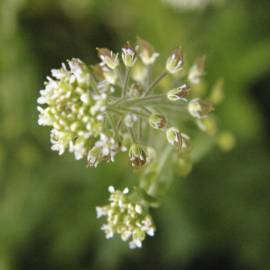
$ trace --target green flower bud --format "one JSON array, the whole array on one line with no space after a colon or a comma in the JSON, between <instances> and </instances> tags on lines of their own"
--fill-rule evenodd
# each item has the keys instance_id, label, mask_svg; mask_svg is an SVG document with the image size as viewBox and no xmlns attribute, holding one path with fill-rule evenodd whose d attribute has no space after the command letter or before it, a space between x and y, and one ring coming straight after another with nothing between
<instances>
[{"instance_id":1,"label":"green flower bud","mask_svg":"<svg viewBox=\"0 0 270 270\"><path fill-rule=\"evenodd\" d=\"M154 113L150 115L149 119L149 123L152 128L156 129L160 129L165 127L166 125L166 118L162 115L158 113Z\"/></svg>"},{"instance_id":2,"label":"green flower bud","mask_svg":"<svg viewBox=\"0 0 270 270\"><path fill-rule=\"evenodd\" d=\"M146 162L147 158L146 153L141 145L137 144L132 144L129 150L129 157L132 167L137 167L135 168L142 167Z\"/></svg>"},{"instance_id":3,"label":"green flower bud","mask_svg":"<svg viewBox=\"0 0 270 270\"><path fill-rule=\"evenodd\" d=\"M213 106L210 102L206 102L201 100L197 98L192 100L191 100L188 105L188 110L191 115L196 118L201 119L206 118L210 112L211 112L214 110Z\"/></svg>"},{"instance_id":4,"label":"green flower bud","mask_svg":"<svg viewBox=\"0 0 270 270\"><path fill-rule=\"evenodd\" d=\"M135 49L131 46L129 42L126 42L126 43L122 49L122 57L123 63L124 63L126 67L130 67L134 66L135 63L137 59L136 54L136 53Z\"/></svg>"},{"instance_id":5,"label":"green flower bud","mask_svg":"<svg viewBox=\"0 0 270 270\"><path fill-rule=\"evenodd\" d=\"M168 58L166 64L166 68L169 73L174 74L182 69L184 61L183 54L181 48L177 48L177 49L173 51L173 52Z\"/></svg>"},{"instance_id":6,"label":"green flower bud","mask_svg":"<svg viewBox=\"0 0 270 270\"><path fill-rule=\"evenodd\" d=\"M183 85L175 89L170 90L167 94L167 98L171 101L183 100L187 100L184 98L187 96L189 88L186 84Z\"/></svg>"},{"instance_id":7,"label":"green flower bud","mask_svg":"<svg viewBox=\"0 0 270 270\"><path fill-rule=\"evenodd\" d=\"M106 48L97 48L98 54L98 55L104 64L106 64L109 68L114 69L119 65L119 63L118 54L116 54Z\"/></svg>"}]
</instances>

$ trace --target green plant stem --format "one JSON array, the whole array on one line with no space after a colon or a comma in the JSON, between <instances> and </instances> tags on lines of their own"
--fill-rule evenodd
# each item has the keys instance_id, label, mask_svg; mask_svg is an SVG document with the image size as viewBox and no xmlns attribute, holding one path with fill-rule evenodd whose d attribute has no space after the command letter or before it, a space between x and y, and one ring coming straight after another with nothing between
<instances>
[{"instance_id":1,"label":"green plant stem","mask_svg":"<svg viewBox=\"0 0 270 270\"><path fill-rule=\"evenodd\" d=\"M122 97L125 97L126 95L127 89L128 79L129 81L130 68L126 68L124 80L122 90Z\"/></svg>"},{"instance_id":2,"label":"green plant stem","mask_svg":"<svg viewBox=\"0 0 270 270\"><path fill-rule=\"evenodd\" d=\"M134 110L130 110L132 109L119 107L117 108L108 108L108 110L114 113L121 114L121 115L125 115L127 113L132 113L138 115L147 120L148 120L149 115L144 114L141 112Z\"/></svg>"},{"instance_id":3,"label":"green plant stem","mask_svg":"<svg viewBox=\"0 0 270 270\"><path fill-rule=\"evenodd\" d=\"M157 84L168 74L167 71L163 71L149 86L146 90L144 94L142 95L145 96L146 96L150 94L150 93Z\"/></svg>"},{"instance_id":4,"label":"green plant stem","mask_svg":"<svg viewBox=\"0 0 270 270\"><path fill-rule=\"evenodd\" d=\"M127 128L131 136L133 143L136 143L136 137L134 133L134 130L131 128Z\"/></svg>"},{"instance_id":5,"label":"green plant stem","mask_svg":"<svg viewBox=\"0 0 270 270\"><path fill-rule=\"evenodd\" d=\"M121 104L126 105L130 105L143 102L161 101L162 99L165 95L164 94L162 95L156 95L144 97L132 98L123 97L118 100L117 101L110 104L109 103L109 107L115 107L116 105L119 106Z\"/></svg>"}]
</instances>

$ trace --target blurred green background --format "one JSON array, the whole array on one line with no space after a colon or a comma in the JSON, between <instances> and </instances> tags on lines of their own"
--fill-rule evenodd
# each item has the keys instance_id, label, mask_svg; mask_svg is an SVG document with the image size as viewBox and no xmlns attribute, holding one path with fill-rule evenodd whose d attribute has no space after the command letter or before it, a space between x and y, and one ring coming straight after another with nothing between
<instances>
[{"instance_id":1,"label":"blurred green background","mask_svg":"<svg viewBox=\"0 0 270 270\"><path fill-rule=\"evenodd\" d=\"M270 0L228 0L225 4L187 12L156 0L0 0L0 270L35 269L39 270L134 269L209 269L213 270L250 269L270 269L270 143ZM50 150L48 129L37 125L36 99L51 68L57 67L68 58L78 57L89 63L97 62L95 48L103 46L118 50L125 40L135 41L137 34L149 40L164 57L178 44L183 46L187 58L191 61L198 55L207 54L207 80L211 85L218 77L224 77L226 101L216 110L221 128L232 131L236 138L236 147L229 153L220 152L217 148L211 150L205 158L194 166L192 173L186 178L175 178L162 206L153 213L158 229L155 237L146 240L142 250L129 250L126 244L117 239L105 240L95 216L95 207L107 202L107 185L122 186L125 180L130 177L130 171L124 168L125 160L95 169L87 169L83 161L77 163L69 153L61 157Z\"/></svg>"}]
</instances>

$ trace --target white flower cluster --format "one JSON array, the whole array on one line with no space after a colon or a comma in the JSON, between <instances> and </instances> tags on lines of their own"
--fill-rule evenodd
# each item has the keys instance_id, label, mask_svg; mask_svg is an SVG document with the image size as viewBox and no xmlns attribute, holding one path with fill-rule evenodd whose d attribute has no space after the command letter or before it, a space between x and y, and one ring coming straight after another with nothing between
<instances>
[{"instance_id":1,"label":"white flower cluster","mask_svg":"<svg viewBox=\"0 0 270 270\"><path fill-rule=\"evenodd\" d=\"M181 47L177 47L168 57L161 72L155 79L151 79L155 63L159 55L150 43L138 37L137 43L134 47L127 41L123 47L121 53L115 53L106 48L97 48L100 62L90 67L78 59L69 60L67 67L64 63L61 68L52 70L38 99L39 125L52 127L50 137L52 145L52 150L56 151L61 155L67 149L74 154L76 160L85 158L89 166L96 167L101 161L113 162L117 153L127 151L131 167L145 172L156 171L163 154L162 145L157 137L158 133L162 133L169 143L176 148L178 156L182 163L188 163L191 149L191 138L183 132L188 126L186 120L195 121L200 129L210 134L214 134L211 128L215 126L208 117L214 108L211 101L201 99L194 90L201 81L205 73L204 68L205 57L199 57L186 75L182 74L184 63L184 56ZM154 207L152 201L156 199L148 194L146 188L141 193L136 188L130 195L127 188L122 191L109 187L110 195L108 206L97 207L97 217L107 217L107 223L101 227L108 239L119 233L123 241L128 241L130 248L137 248L142 246L142 242L147 235L154 236L155 228L147 207ZM167 81L168 89L163 89L159 83L166 76L172 79ZM175 115L183 117L183 121L174 121Z\"/></svg>"},{"instance_id":2,"label":"white flower cluster","mask_svg":"<svg viewBox=\"0 0 270 270\"><path fill-rule=\"evenodd\" d=\"M122 191L113 189L115 188L110 185L109 190L110 194L111 193L109 198L110 204L105 206L96 208L98 218L105 216L107 217L107 224L102 225L101 229L105 232L106 238L112 238L116 234L120 234L122 241L129 241L129 247L133 249L142 247L142 241L145 239L146 235L154 236L155 231L155 227L151 217L145 209L139 203L133 202L131 198L128 194L129 190L126 188Z\"/></svg>"},{"instance_id":3,"label":"white flower cluster","mask_svg":"<svg viewBox=\"0 0 270 270\"><path fill-rule=\"evenodd\" d=\"M48 77L45 83L45 89L40 91L40 96L37 103L44 106L38 106L39 115L38 124L52 127L51 136L52 150L58 151L61 156L67 148L74 153L76 159L80 159L87 155L92 143L92 139L97 140L101 135L106 107L107 95L104 93L99 94L94 91L91 86L91 78L88 66L78 59L73 59L68 62L69 70L64 63L61 69L52 69L52 77ZM100 141L104 141L101 137Z\"/></svg>"}]
</instances>

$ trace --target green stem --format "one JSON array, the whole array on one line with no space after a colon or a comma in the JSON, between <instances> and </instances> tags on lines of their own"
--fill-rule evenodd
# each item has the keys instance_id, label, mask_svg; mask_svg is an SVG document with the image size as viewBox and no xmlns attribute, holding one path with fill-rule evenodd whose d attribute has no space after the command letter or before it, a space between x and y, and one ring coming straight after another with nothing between
<instances>
[{"instance_id":1,"label":"green stem","mask_svg":"<svg viewBox=\"0 0 270 270\"><path fill-rule=\"evenodd\" d=\"M117 133L117 131L114 121L112 117L108 112L107 115L107 116L109 123L115 134Z\"/></svg>"},{"instance_id":2,"label":"green stem","mask_svg":"<svg viewBox=\"0 0 270 270\"><path fill-rule=\"evenodd\" d=\"M134 133L134 130L132 128L128 128L128 130L131 136L133 143L136 143L136 137Z\"/></svg>"},{"instance_id":3,"label":"green stem","mask_svg":"<svg viewBox=\"0 0 270 270\"><path fill-rule=\"evenodd\" d=\"M156 95L144 97L132 98L123 97L116 101L117 102L111 102L113 103L109 104L109 107L115 107L116 105L119 106L121 104L130 105L142 102L146 102L159 101L166 95L162 94L164 95Z\"/></svg>"},{"instance_id":4,"label":"green stem","mask_svg":"<svg viewBox=\"0 0 270 270\"><path fill-rule=\"evenodd\" d=\"M150 93L157 84L168 74L167 71L163 71L150 85L146 90L143 96L146 96L150 94Z\"/></svg>"},{"instance_id":5,"label":"green stem","mask_svg":"<svg viewBox=\"0 0 270 270\"><path fill-rule=\"evenodd\" d=\"M130 68L126 68L124 80L123 84L122 93L122 97L125 97L126 95L128 80L129 78Z\"/></svg>"},{"instance_id":6,"label":"green stem","mask_svg":"<svg viewBox=\"0 0 270 270\"><path fill-rule=\"evenodd\" d=\"M145 114L144 114L141 112L127 108L119 107L117 109L115 108L108 108L108 111L112 111L111 112L119 114L124 115L127 113L131 113L141 116L143 118L148 120L149 115Z\"/></svg>"}]
</instances>

